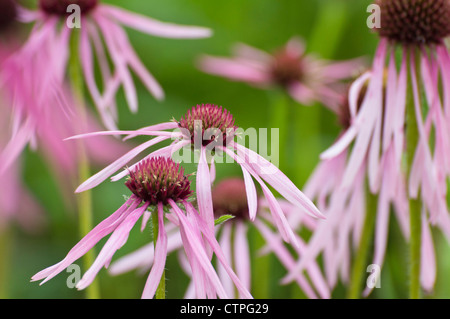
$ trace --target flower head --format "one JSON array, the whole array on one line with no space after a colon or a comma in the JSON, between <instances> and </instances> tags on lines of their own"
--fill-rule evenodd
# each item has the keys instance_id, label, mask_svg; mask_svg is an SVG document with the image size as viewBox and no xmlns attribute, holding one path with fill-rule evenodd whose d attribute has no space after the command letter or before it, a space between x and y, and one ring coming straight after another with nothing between
<instances>
[{"instance_id":1,"label":"flower head","mask_svg":"<svg viewBox=\"0 0 450 319\"><path fill-rule=\"evenodd\" d=\"M202 146L206 146L220 136L212 135L210 139L203 139L207 130L211 129L218 130L216 134L222 136L224 145L226 145L226 140L229 135L233 133L237 126L234 125L235 120L232 114L228 111L220 106L209 104L201 104L193 107L184 115L178 123L179 128L187 130L188 134L186 134L188 138L190 137L193 144L195 144L196 135L202 138Z\"/></svg>"},{"instance_id":2,"label":"flower head","mask_svg":"<svg viewBox=\"0 0 450 319\"><path fill-rule=\"evenodd\" d=\"M166 217L176 226L189 264L194 277L198 298L205 298L204 292L208 290L208 297L229 298L222 283L211 264L204 240L208 243L236 287L243 298L251 298L250 294L234 273L224 257L223 253L215 238L191 203L185 201L191 195L190 184L179 165L169 159L158 157L144 162L136 167L126 184L134 194L118 210L99 224L80 241L68 254L63 260L55 265L43 270L32 277L33 281L44 279L41 284L51 279L96 245L102 238L112 233L92 265L77 284L77 289L83 289L90 285L101 268L108 265L116 251L125 244L131 230L141 216L143 230L151 214L157 214L158 226L158 237L155 243L154 258L151 270L143 292L142 298L153 298L164 270L168 249L167 234L164 221ZM165 209L171 212L166 214Z\"/></svg>"},{"instance_id":3,"label":"flower head","mask_svg":"<svg viewBox=\"0 0 450 319\"><path fill-rule=\"evenodd\" d=\"M297 244L297 240L288 223L284 214L272 192L266 184L270 185L290 202L314 217L322 217L322 215L310 200L295 186L293 182L272 163L252 150L237 143L235 134L227 134L226 143L219 141L212 150L208 150L211 142L211 135L202 138L207 143L199 143L199 155L196 178L197 200L200 214L208 224L212 233L214 226L214 217L211 190L211 183L214 179L215 165L213 153L206 154L210 151L215 151L228 155L241 166L243 172L250 219L255 220L258 204L256 189L253 179L260 185L264 195L270 205L274 219L282 234L284 240ZM185 147L192 149L194 145L190 133L193 129L195 139L196 127L191 124L197 120L206 126L205 129L213 129L212 125L217 125L218 131L230 131L234 133L235 128L233 116L229 112L216 105L198 105L185 115L180 122L167 122L147 127L134 131L113 131L97 132L79 135L71 138L83 138L92 136L126 134L128 139L140 135L157 136L132 150L87 180L78 187L77 192L83 191L94 187L103 181L116 171L124 167L128 162L146 149L169 138L175 139L171 145L155 151L146 156L143 160L157 156L171 157L174 153ZM128 175L130 171L126 170L112 177L112 180L118 180ZM175 129L181 127L185 130L171 132L164 132L168 129ZM129 167L133 169L141 162L137 162Z\"/></svg>"},{"instance_id":4,"label":"flower head","mask_svg":"<svg viewBox=\"0 0 450 319\"><path fill-rule=\"evenodd\" d=\"M4 0L0 2L0 34L9 29L11 26L16 21L17 13L16 6L14 2L14 0Z\"/></svg>"},{"instance_id":5,"label":"flower head","mask_svg":"<svg viewBox=\"0 0 450 319\"><path fill-rule=\"evenodd\" d=\"M75 2L81 9L80 22L82 26L79 30L80 34L78 45L81 64L85 82L88 89L105 126L113 130L116 126L117 114L115 96L122 85L130 110L136 112L138 107L137 94L132 75L132 70L155 98L159 100L164 99L164 92L158 83L140 60L129 41L123 25L148 34L169 38L201 38L208 37L211 33L209 29L199 27L181 26L157 21L139 14L135 14L114 6L105 4L98 0L84 0ZM18 83L17 95L27 88L27 83L38 83L38 95L45 95L54 90L55 86L62 86L70 55L69 40L76 29L70 28L64 23L68 16L67 7L74 1L40 0L36 11L31 11L18 6L18 18L24 22L34 22L35 26L23 48L8 62L3 77L7 80L19 71L26 70L27 78ZM94 59L94 54L99 62L101 84L96 81ZM33 71L36 64L45 65L46 80L42 80L42 70ZM112 62L112 66L107 62L109 58Z\"/></svg>"},{"instance_id":6,"label":"flower head","mask_svg":"<svg viewBox=\"0 0 450 319\"><path fill-rule=\"evenodd\" d=\"M213 188L212 197L214 213L216 217L228 214L232 215L236 218L242 220L250 219L249 218L248 202L246 194L245 183L243 179L239 178L229 178L219 183Z\"/></svg>"},{"instance_id":7,"label":"flower head","mask_svg":"<svg viewBox=\"0 0 450 319\"><path fill-rule=\"evenodd\" d=\"M407 1L399 0L376 0L375 3L379 5L381 10L381 18L382 26L376 30L382 38L386 38L396 43L407 45L436 44L440 44L444 38L450 35L450 2L447 0L411 0Z\"/></svg>"},{"instance_id":8,"label":"flower head","mask_svg":"<svg viewBox=\"0 0 450 319\"><path fill-rule=\"evenodd\" d=\"M263 88L274 87L278 86L284 89L298 102L309 106L314 102L321 102L328 107L334 110L338 106L337 102L343 93L340 81L350 78L361 64L361 60L357 59L343 62L330 62L322 61L309 54L305 53L303 42L297 38L291 38L285 46L277 50L272 55L258 49L242 44L235 46L235 56L231 58L222 58L207 56L202 57L199 62L200 69L211 74L221 76L232 80L245 82Z\"/></svg>"},{"instance_id":9,"label":"flower head","mask_svg":"<svg viewBox=\"0 0 450 319\"><path fill-rule=\"evenodd\" d=\"M149 158L139 163L134 170L130 172L129 176L125 184L130 190L135 195L144 201L153 205L155 205L160 202L167 206L169 199L175 202L179 202L187 199L192 193L189 179L184 174L184 169L178 164L169 159L163 158Z\"/></svg>"},{"instance_id":10,"label":"flower head","mask_svg":"<svg viewBox=\"0 0 450 319\"><path fill-rule=\"evenodd\" d=\"M44 12L50 15L68 16L69 14L67 11L68 6L74 3L72 0L39 0L39 8ZM78 0L75 4L80 7L81 14L87 14L97 6L99 2L98 0Z\"/></svg>"},{"instance_id":11,"label":"flower head","mask_svg":"<svg viewBox=\"0 0 450 319\"><path fill-rule=\"evenodd\" d=\"M267 243L263 249L265 253L273 252L284 266L289 269L295 265L295 255L302 255L305 248L303 241L299 238L301 245L294 253L290 252L277 233L273 220L268 212L270 208L264 198L260 197L259 213L257 218L253 221L249 219L245 180L238 177L233 177L222 180L213 187L212 194L215 218L219 218L224 215L231 215L235 217L215 226L215 232L224 256L244 286L250 291L252 278L251 273L251 252L248 233L251 227L255 227ZM110 274L117 275L136 269L143 273L150 269L154 259L154 250L153 245L149 244L112 263L110 269ZM299 274L296 278L296 282L308 297L316 299L318 295L322 298L328 298L330 294L329 290L317 264L311 262L307 275ZM310 230L315 230L316 220L305 214L288 202L278 198L279 204L288 217L290 224L298 229L304 227ZM233 282L229 277L225 268L218 262L217 267L218 274L228 295L232 297L236 294ZM193 275L183 254L178 253L180 263L185 271L191 278L191 283L185 293L186 298L195 298L195 283ZM183 245L180 236L176 231L170 231L168 238L168 248L174 252L181 252ZM311 283L307 278L311 278Z\"/></svg>"}]
</instances>

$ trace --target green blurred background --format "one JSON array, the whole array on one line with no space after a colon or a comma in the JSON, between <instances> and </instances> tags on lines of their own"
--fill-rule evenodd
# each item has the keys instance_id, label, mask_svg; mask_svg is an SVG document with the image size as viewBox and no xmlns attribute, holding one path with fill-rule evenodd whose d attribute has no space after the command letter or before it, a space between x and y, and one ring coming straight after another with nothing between
<instances>
[{"instance_id":1,"label":"green blurred background","mask_svg":"<svg viewBox=\"0 0 450 319\"><path fill-rule=\"evenodd\" d=\"M177 40L158 38L127 30L135 50L165 90L166 100L158 103L145 89L139 81L135 81L139 94L139 114L131 114L128 109L122 91L118 101L120 117L119 128L133 129L181 117L188 108L200 103L211 103L221 105L230 110L240 127L270 128L273 116L277 111L277 93L260 90L247 85L204 74L195 67L195 60L202 54L229 56L233 43L242 42L270 52L286 43L291 36L298 35L306 41L307 51L326 59L341 60L364 56L371 62L378 40L366 27L367 7L372 0L231 0L221 1L199 0L130 0L126 1L104 1L163 21L209 27L215 32L211 38L198 40ZM10 275L4 287L8 298L83 298L85 292L67 288L66 281L69 273L64 272L42 286L30 282L31 276L42 269L60 261L79 239L75 208L67 210L50 169L39 153L27 150L24 157L24 181L47 212L48 228L36 235L29 235L16 226L11 229L9 267ZM296 145L295 154L286 154L288 160L282 158L282 166L301 188L318 161L318 155L332 143L339 131L335 115L319 105L312 107L292 105L295 109L291 118L297 131L294 138ZM396 223L392 219L388 252L382 273L381 288L374 291L370 298L407 298L407 248ZM115 277L110 276L104 268L99 275L102 298L140 298L147 277L133 272ZM93 190L95 225L119 207L128 191L122 182L113 183L105 182ZM286 273L273 256L263 257L270 267L267 291L259 296L270 298L295 298L303 296L295 285L281 286L277 283ZM450 298L450 254L448 245L437 232L435 236L439 269L435 292L428 297ZM179 268L175 256L169 256L166 269L168 298L182 298L188 279ZM142 233L135 226L126 245L117 252L113 260L151 241L151 231L147 229ZM241 174L239 166L231 164L217 166L218 180L226 176ZM339 285L332 295L336 298L345 298L345 287ZM97 253L106 240L102 240L96 247ZM186 164L186 170L189 174L195 169ZM93 172L99 171L100 167L94 167ZM139 143L139 139L128 143Z\"/></svg>"}]
</instances>

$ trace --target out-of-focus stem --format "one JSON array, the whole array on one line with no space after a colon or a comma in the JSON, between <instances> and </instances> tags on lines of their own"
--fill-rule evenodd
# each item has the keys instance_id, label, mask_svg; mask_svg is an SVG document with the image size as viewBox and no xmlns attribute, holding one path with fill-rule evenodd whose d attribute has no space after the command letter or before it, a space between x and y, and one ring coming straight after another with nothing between
<instances>
[{"instance_id":1,"label":"out-of-focus stem","mask_svg":"<svg viewBox=\"0 0 450 319\"><path fill-rule=\"evenodd\" d=\"M80 129L84 131L87 121L86 111L84 107L84 86L79 57L79 45L80 29L73 29L71 34L70 45L69 74L72 92L79 116L78 122L80 126ZM85 191L77 195L79 226L80 237L83 237L93 228L92 205L91 191ZM77 141L78 169L78 185L90 177L90 170L84 142L80 140ZM86 298L91 299L96 299L100 298L100 290L97 278L93 283L86 288ZM95 261L95 252L91 250L83 256L83 263L86 270Z\"/></svg>"},{"instance_id":2,"label":"out-of-focus stem","mask_svg":"<svg viewBox=\"0 0 450 319\"><path fill-rule=\"evenodd\" d=\"M8 299L8 288L9 276L11 268L10 266L11 256L11 246L12 242L11 239L12 235L12 231L9 226L5 224L3 227L0 227L0 257L1 255L0 262L0 299Z\"/></svg>"},{"instance_id":3,"label":"out-of-focus stem","mask_svg":"<svg viewBox=\"0 0 450 319\"><path fill-rule=\"evenodd\" d=\"M358 249L353 265L347 299L356 299L360 298L363 285L363 280L366 273L367 262L373 236L375 222L377 209L377 196L368 191L367 193L366 214L363 227Z\"/></svg>"}]
</instances>

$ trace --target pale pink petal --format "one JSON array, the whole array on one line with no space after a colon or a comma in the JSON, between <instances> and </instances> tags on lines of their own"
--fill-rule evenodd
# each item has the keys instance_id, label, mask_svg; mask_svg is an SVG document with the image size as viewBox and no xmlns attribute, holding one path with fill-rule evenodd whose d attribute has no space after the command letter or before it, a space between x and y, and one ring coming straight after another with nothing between
<instances>
[{"instance_id":1,"label":"pale pink petal","mask_svg":"<svg viewBox=\"0 0 450 319\"><path fill-rule=\"evenodd\" d=\"M217 293L220 298L228 298L226 293L206 253L205 248L198 232L184 214L176 204L173 200L169 200L169 203L176 214L180 221L180 228L183 232L182 235L184 243L190 247L190 251L191 257L194 257L197 261L198 265L203 269L203 272L215 287Z\"/></svg>"},{"instance_id":2,"label":"pale pink petal","mask_svg":"<svg viewBox=\"0 0 450 319\"><path fill-rule=\"evenodd\" d=\"M85 254L103 238L115 230L129 214L135 210L140 203L141 202L134 197L132 197L115 212L99 224L84 237L78 244L73 247L62 261L41 271L32 277L32 281L40 280L45 278L41 285L55 276L66 268L75 261Z\"/></svg>"},{"instance_id":3,"label":"pale pink petal","mask_svg":"<svg viewBox=\"0 0 450 319\"><path fill-rule=\"evenodd\" d=\"M222 232L220 236L219 243L222 249L225 259L230 265L233 259L232 256L232 248L231 244L232 236L231 238L232 224L230 223L225 223L222 227ZM229 296L234 296L235 292L233 283L230 277L228 276L224 266L219 262L216 267L218 271L218 274L223 285L225 290Z\"/></svg>"},{"instance_id":4,"label":"pale pink petal","mask_svg":"<svg viewBox=\"0 0 450 319\"><path fill-rule=\"evenodd\" d=\"M111 5L101 5L101 13L117 20L118 22L136 30L153 35L168 38L199 38L210 37L212 33L210 29L201 27L191 26L182 26L170 23L161 22L139 14L133 13Z\"/></svg>"},{"instance_id":5,"label":"pale pink petal","mask_svg":"<svg viewBox=\"0 0 450 319\"><path fill-rule=\"evenodd\" d=\"M202 56L198 63L198 67L203 71L210 74L224 77L230 79L230 80L246 82L252 84L270 84L270 79L269 74L264 70L247 64L241 61L225 58L219 58L207 56Z\"/></svg>"},{"instance_id":6,"label":"pale pink petal","mask_svg":"<svg viewBox=\"0 0 450 319\"><path fill-rule=\"evenodd\" d=\"M214 229L214 217L212 200L211 187L210 180L211 182L210 172L206 158L206 152L203 147L200 152L200 157L197 170L196 179L196 187L197 201L200 214L203 217L211 231L215 230Z\"/></svg>"},{"instance_id":7,"label":"pale pink petal","mask_svg":"<svg viewBox=\"0 0 450 319\"><path fill-rule=\"evenodd\" d=\"M125 166L128 162L139 154L146 149L158 143L167 139L167 137L162 136L153 139L144 143L133 149L105 168L91 177L80 185L75 192L81 192L92 188L98 185L119 169Z\"/></svg>"},{"instance_id":8,"label":"pale pink petal","mask_svg":"<svg viewBox=\"0 0 450 319\"><path fill-rule=\"evenodd\" d=\"M433 290L436 280L437 271L435 251L433 240L430 228L429 223L426 219L426 215L424 212L422 215L422 234L421 257L421 272L420 277L422 286L427 292L431 292Z\"/></svg>"},{"instance_id":9,"label":"pale pink petal","mask_svg":"<svg viewBox=\"0 0 450 319\"><path fill-rule=\"evenodd\" d=\"M250 292L251 286L251 273L250 252L249 245L247 237L247 226L241 221L237 221L235 231L234 251L235 255L235 261L236 273L239 278L246 289Z\"/></svg>"},{"instance_id":10,"label":"pale pink petal","mask_svg":"<svg viewBox=\"0 0 450 319\"><path fill-rule=\"evenodd\" d=\"M90 285L95 278L97 274L103 266L109 262L116 251L122 247L126 242L128 238L130 232L132 228L143 213L147 208L149 204L145 204L139 208L132 211L118 226L103 247L96 259L92 265L77 284L76 287L80 290L85 288Z\"/></svg>"},{"instance_id":11,"label":"pale pink petal","mask_svg":"<svg viewBox=\"0 0 450 319\"><path fill-rule=\"evenodd\" d=\"M161 202L158 205L158 237L156 242L154 262L145 286L142 297L144 299L151 299L154 295L160 282L161 277L164 271L164 267L166 262L167 254L167 235L164 226L164 215L163 206Z\"/></svg>"}]
</instances>

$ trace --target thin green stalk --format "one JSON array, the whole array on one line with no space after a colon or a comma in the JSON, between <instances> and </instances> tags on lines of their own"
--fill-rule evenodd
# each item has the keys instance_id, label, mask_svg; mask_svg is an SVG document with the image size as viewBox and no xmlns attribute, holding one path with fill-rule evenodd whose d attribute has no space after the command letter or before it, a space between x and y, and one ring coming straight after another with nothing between
<instances>
[{"instance_id":1,"label":"thin green stalk","mask_svg":"<svg viewBox=\"0 0 450 319\"><path fill-rule=\"evenodd\" d=\"M11 257L12 231L9 226L5 224L3 228L0 231L0 257L1 255L0 262L0 299L8 299L8 281L11 269L10 261Z\"/></svg>"},{"instance_id":2,"label":"thin green stalk","mask_svg":"<svg viewBox=\"0 0 450 319\"><path fill-rule=\"evenodd\" d=\"M289 97L284 91L280 90L275 92L269 96L270 100L269 106L270 108L268 113L270 117L269 124L271 129L278 128L279 130L279 139L278 143L279 159L279 166L282 171L286 170L292 162L288 160L288 147L289 127L288 122L289 124L288 112L289 114Z\"/></svg>"},{"instance_id":3,"label":"thin green stalk","mask_svg":"<svg viewBox=\"0 0 450 319\"><path fill-rule=\"evenodd\" d=\"M70 45L69 73L72 91L76 105L78 109L80 128L82 129L86 126L87 120L86 111L84 108L84 88L79 57L79 39L80 33L79 29L73 29ZM77 195L78 212L79 222L79 228L80 236L83 237L93 228L92 205L91 191L85 191ZM81 183L90 177L90 169L85 147L84 143L80 140L77 144L78 166L78 182ZM93 283L86 288L86 298L91 299L100 299L100 291L97 278ZM95 252L91 250L83 256L83 263L86 270L95 261Z\"/></svg>"},{"instance_id":4,"label":"thin green stalk","mask_svg":"<svg viewBox=\"0 0 450 319\"><path fill-rule=\"evenodd\" d=\"M368 191L366 207L366 214L358 249L353 265L347 299L357 299L361 297L361 293L363 286L363 282L367 272L366 273L367 262L372 241L376 217L377 205L377 196Z\"/></svg>"},{"instance_id":5,"label":"thin green stalk","mask_svg":"<svg viewBox=\"0 0 450 319\"><path fill-rule=\"evenodd\" d=\"M158 214L156 211L151 214L152 216L153 236L154 246L156 252L156 246L159 230L159 221ZM165 286L165 271L163 271L160 281L155 294L155 298L158 299L165 299L166 297L165 295L166 291Z\"/></svg>"},{"instance_id":6,"label":"thin green stalk","mask_svg":"<svg viewBox=\"0 0 450 319\"><path fill-rule=\"evenodd\" d=\"M410 258L409 262L410 272L410 287L409 295L411 299L420 299L420 279L421 257L421 237L422 232L421 209L421 203L418 195L417 199L409 198L410 222ZM408 176L410 176L412 166L415 153L419 140L419 136L412 89L408 89L408 94L406 110L406 124L407 154L407 166ZM420 72L418 56L419 56L417 51L415 55L416 57L416 76L418 76L418 72ZM411 50L410 52L410 59L414 58ZM411 81L411 76L408 77Z\"/></svg>"}]
</instances>

